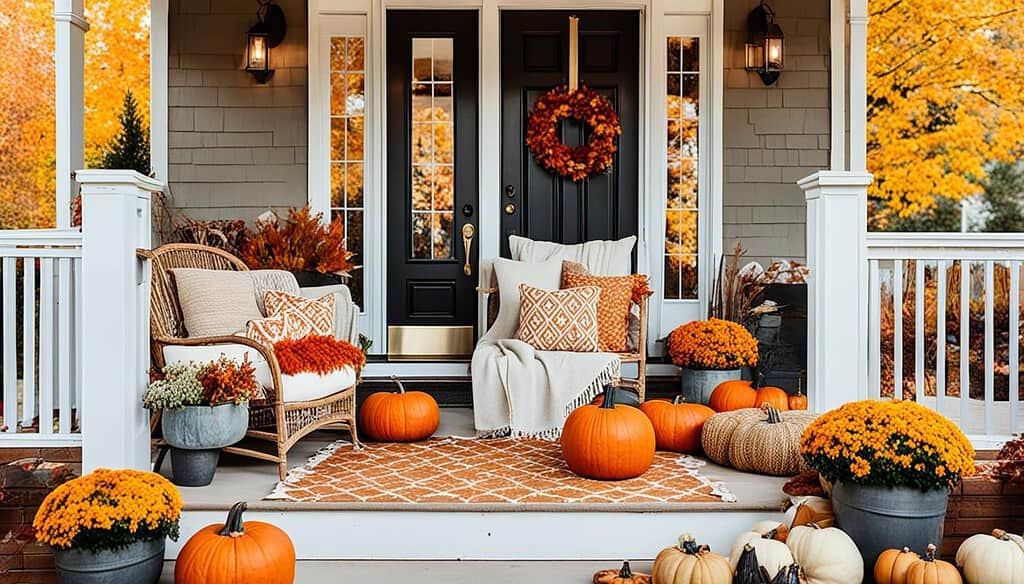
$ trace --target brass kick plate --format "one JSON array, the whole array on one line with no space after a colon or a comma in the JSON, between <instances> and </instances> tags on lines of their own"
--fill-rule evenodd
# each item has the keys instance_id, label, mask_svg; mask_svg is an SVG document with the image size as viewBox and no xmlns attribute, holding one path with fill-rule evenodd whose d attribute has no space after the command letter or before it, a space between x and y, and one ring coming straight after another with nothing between
<instances>
[{"instance_id":1,"label":"brass kick plate","mask_svg":"<svg viewBox=\"0 0 1024 584\"><path fill-rule=\"evenodd\" d=\"M388 326L388 359L431 360L462 360L471 356L474 346L474 326Z\"/></svg>"}]
</instances>

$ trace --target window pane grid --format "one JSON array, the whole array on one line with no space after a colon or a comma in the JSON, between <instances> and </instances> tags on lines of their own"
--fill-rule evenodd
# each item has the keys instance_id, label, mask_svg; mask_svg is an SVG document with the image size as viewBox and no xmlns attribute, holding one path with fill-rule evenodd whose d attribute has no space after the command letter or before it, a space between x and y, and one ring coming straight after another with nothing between
<instances>
[{"instance_id":1,"label":"window pane grid","mask_svg":"<svg viewBox=\"0 0 1024 584\"><path fill-rule=\"evenodd\" d=\"M332 220L339 219L344 222L346 249L354 253L353 262L358 266L363 264L364 166L365 106L364 37L340 36L330 38L330 173L331 195L330 211ZM349 286L355 303L363 307L363 270L354 270Z\"/></svg>"},{"instance_id":2,"label":"window pane grid","mask_svg":"<svg viewBox=\"0 0 1024 584\"><path fill-rule=\"evenodd\" d=\"M666 178L664 296L667 300L688 300L697 298L698 239L699 211L698 205L699 131L699 94L700 80L699 37L669 36L667 40L666 83Z\"/></svg>"}]
</instances>

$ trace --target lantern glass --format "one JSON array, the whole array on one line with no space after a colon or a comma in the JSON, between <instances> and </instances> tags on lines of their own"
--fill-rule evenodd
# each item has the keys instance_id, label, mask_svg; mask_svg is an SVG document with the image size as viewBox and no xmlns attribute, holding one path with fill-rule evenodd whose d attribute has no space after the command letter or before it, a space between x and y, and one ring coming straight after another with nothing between
<instances>
[{"instance_id":1,"label":"lantern glass","mask_svg":"<svg viewBox=\"0 0 1024 584\"><path fill-rule=\"evenodd\" d=\"M747 43L745 46L745 69L753 71L763 70L765 65L765 46L761 44L751 43Z\"/></svg>"},{"instance_id":2,"label":"lantern glass","mask_svg":"<svg viewBox=\"0 0 1024 584\"><path fill-rule=\"evenodd\" d=\"M778 35L769 36L765 38L765 58L764 65L766 71L779 71L783 70L784 54L784 41L780 30Z\"/></svg>"},{"instance_id":3,"label":"lantern glass","mask_svg":"<svg viewBox=\"0 0 1024 584\"><path fill-rule=\"evenodd\" d=\"M269 70L269 48L268 37L267 33L251 32L248 34L247 53L247 63L246 70L252 72L264 72Z\"/></svg>"}]
</instances>

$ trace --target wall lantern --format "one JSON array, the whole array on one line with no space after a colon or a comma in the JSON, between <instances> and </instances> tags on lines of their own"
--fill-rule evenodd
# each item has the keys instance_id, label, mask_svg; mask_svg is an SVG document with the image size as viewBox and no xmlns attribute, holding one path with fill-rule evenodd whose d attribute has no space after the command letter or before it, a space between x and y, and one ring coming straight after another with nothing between
<instances>
[{"instance_id":1,"label":"wall lantern","mask_svg":"<svg viewBox=\"0 0 1024 584\"><path fill-rule=\"evenodd\" d=\"M258 83L262 84L267 82L272 78L274 71L270 66L270 49L276 47L283 41L287 26L285 16L281 8L270 0L264 1L260 0L257 12L258 22L250 28L247 34L246 59L246 65L245 70L251 74Z\"/></svg>"},{"instance_id":2,"label":"wall lantern","mask_svg":"<svg viewBox=\"0 0 1024 584\"><path fill-rule=\"evenodd\" d=\"M757 72L765 85L771 85L777 81L783 68L784 48L784 36L780 27L774 22L775 16L774 10L763 2L749 13L747 20L748 37L745 47L745 68L749 71Z\"/></svg>"}]
</instances>

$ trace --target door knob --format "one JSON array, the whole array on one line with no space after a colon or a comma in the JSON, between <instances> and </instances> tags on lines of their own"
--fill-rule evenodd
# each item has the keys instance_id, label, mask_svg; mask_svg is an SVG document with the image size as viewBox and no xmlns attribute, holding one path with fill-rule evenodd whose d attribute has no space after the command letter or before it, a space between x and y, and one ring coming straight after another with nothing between
<instances>
[{"instance_id":1,"label":"door knob","mask_svg":"<svg viewBox=\"0 0 1024 584\"><path fill-rule=\"evenodd\" d=\"M475 228L470 222L463 225L461 231L464 245L465 255L465 263L463 269L466 276L472 276L471 257L471 249L472 243L475 233Z\"/></svg>"},{"instance_id":2,"label":"door knob","mask_svg":"<svg viewBox=\"0 0 1024 584\"><path fill-rule=\"evenodd\" d=\"M505 214L510 215L514 214L516 210L516 206L515 204L510 202L505 205L504 210Z\"/></svg>"}]
</instances>

